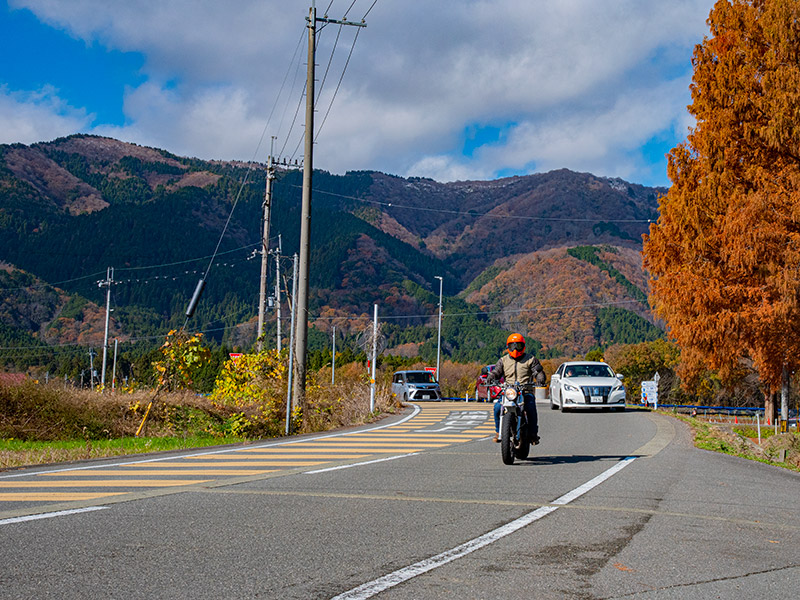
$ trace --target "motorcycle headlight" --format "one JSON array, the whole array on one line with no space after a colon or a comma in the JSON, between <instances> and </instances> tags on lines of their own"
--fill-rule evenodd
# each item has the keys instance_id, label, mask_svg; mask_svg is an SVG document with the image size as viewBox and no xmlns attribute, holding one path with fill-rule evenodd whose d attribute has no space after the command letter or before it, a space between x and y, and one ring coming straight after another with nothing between
<instances>
[{"instance_id":1,"label":"motorcycle headlight","mask_svg":"<svg viewBox=\"0 0 800 600\"><path fill-rule=\"evenodd\" d=\"M504 394L505 398L510 401L516 401L518 394L516 389L510 387L505 389Z\"/></svg>"}]
</instances>

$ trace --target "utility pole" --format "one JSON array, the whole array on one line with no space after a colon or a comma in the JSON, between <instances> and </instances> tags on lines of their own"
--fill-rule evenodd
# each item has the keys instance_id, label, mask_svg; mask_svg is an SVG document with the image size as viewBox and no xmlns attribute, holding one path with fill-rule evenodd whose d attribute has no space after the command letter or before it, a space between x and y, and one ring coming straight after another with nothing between
<instances>
[{"instance_id":1,"label":"utility pole","mask_svg":"<svg viewBox=\"0 0 800 600\"><path fill-rule=\"evenodd\" d=\"M275 291L276 307L277 342L276 347L279 354L282 349L281 312L281 292L280 269L280 262L282 250L282 239L280 233L278 236L278 247L275 254L276 274Z\"/></svg>"},{"instance_id":2,"label":"utility pole","mask_svg":"<svg viewBox=\"0 0 800 600\"><path fill-rule=\"evenodd\" d=\"M294 338L297 303L298 255L295 253L293 257L293 275L292 296L290 300L291 306L291 322L290 335L288 376L285 432L288 436L291 430L290 423L293 407L296 406L296 398L293 398L294 347Z\"/></svg>"},{"instance_id":3,"label":"utility pole","mask_svg":"<svg viewBox=\"0 0 800 600\"><path fill-rule=\"evenodd\" d=\"M436 379L441 380L439 369L440 367L441 334L442 314L442 292L443 276L433 276L440 281L438 319L437 349L436 374Z\"/></svg>"},{"instance_id":4,"label":"utility pole","mask_svg":"<svg viewBox=\"0 0 800 600\"><path fill-rule=\"evenodd\" d=\"M93 348L89 348L90 366L90 389L94 388L94 377L95 373L93 365L93 359L96 354Z\"/></svg>"},{"instance_id":5,"label":"utility pole","mask_svg":"<svg viewBox=\"0 0 800 600\"><path fill-rule=\"evenodd\" d=\"M101 392L105 392L105 382L107 366L108 337L109 329L111 288L114 282L113 279L113 268L109 267L107 270L107 276L106 280L98 282L98 287L107 287L106 294L105 330L104 337L103 354L101 380Z\"/></svg>"},{"instance_id":6,"label":"utility pole","mask_svg":"<svg viewBox=\"0 0 800 600\"><path fill-rule=\"evenodd\" d=\"M293 383L294 389L294 400L301 406L305 406L306 367L307 353L309 280L311 200L313 163L314 117L315 82L315 47L317 22L366 27L365 23L361 23L317 17L315 4L311 6L307 19L308 35L308 55L306 93L306 110L302 197L297 309L295 329L296 376Z\"/></svg>"},{"instance_id":7,"label":"utility pole","mask_svg":"<svg viewBox=\"0 0 800 600\"><path fill-rule=\"evenodd\" d=\"M263 350L264 342L263 337L266 306L266 297L269 251L270 212L272 197L272 185L275 178L275 169L273 163L272 148L268 159L265 195L263 204L262 219L261 273L260 278L259 310L257 336L257 349L259 353ZM274 142L275 137L271 138Z\"/></svg>"},{"instance_id":8,"label":"utility pole","mask_svg":"<svg viewBox=\"0 0 800 600\"><path fill-rule=\"evenodd\" d=\"M375 404L376 380L375 381L376 373L377 352L378 336L378 304L374 304L374 314L372 340L372 358L370 382L370 413L374 412Z\"/></svg>"},{"instance_id":9,"label":"utility pole","mask_svg":"<svg viewBox=\"0 0 800 600\"><path fill-rule=\"evenodd\" d=\"M335 365L336 343L336 328L334 324L332 327L332 363L331 386L335 385Z\"/></svg>"},{"instance_id":10,"label":"utility pole","mask_svg":"<svg viewBox=\"0 0 800 600\"><path fill-rule=\"evenodd\" d=\"M114 343L114 353L112 373L112 392L115 388L116 374L117 359L118 345L118 340L119 339L115 338Z\"/></svg>"}]
</instances>

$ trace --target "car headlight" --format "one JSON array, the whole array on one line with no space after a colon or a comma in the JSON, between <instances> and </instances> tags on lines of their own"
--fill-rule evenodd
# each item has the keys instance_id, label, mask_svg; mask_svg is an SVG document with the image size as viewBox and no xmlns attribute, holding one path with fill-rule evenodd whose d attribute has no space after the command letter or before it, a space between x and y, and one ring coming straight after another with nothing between
<instances>
[{"instance_id":1,"label":"car headlight","mask_svg":"<svg viewBox=\"0 0 800 600\"><path fill-rule=\"evenodd\" d=\"M504 394L505 398L510 401L516 401L518 394L516 389L511 387L509 387L505 389Z\"/></svg>"},{"instance_id":2,"label":"car headlight","mask_svg":"<svg viewBox=\"0 0 800 600\"><path fill-rule=\"evenodd\" d=\"M619 383L612 387L612 392L621 391L625 391L625 387L624 384L620 383Z\"/></svg>"},{"instance_id":3,"label":"car headlight","mask_svg":"<svg viewBox=\"0 0 800 600\"><path fill-rule=\"evenodd\" d=\"M577 392L581 391L575 386L568 383L564 383L564 389L567 391L573 392Z\"/></svg>"}]
</instances>

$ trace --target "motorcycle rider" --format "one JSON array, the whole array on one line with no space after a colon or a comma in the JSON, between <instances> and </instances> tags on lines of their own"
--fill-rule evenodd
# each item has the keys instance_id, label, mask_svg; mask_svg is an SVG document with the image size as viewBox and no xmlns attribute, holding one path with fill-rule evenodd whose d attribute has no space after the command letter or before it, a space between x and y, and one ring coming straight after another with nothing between
<instances>
[{"instance_id":1,"label":"motorcycle rider","mask_svg":"<svg viewBox=\"0 0 800 600\"><path fill-rule=\"evenodd\" d=\"M506 383L534 384L541 387L546 383L546 377L543 368L537 358L525 352L525 339L520 333L513 333L507 339L507 350L492 369L489 374L488 381L499 381L503 376ZM528 419L530 439L532 444L538 444L540 440L538 433L538 418L534 394L526 392L523 395L525 409ZM500 441L499 428L502 396L494 403L494 412L496 433L494 439L495 443Z\"/></svg>"}]
</instances>

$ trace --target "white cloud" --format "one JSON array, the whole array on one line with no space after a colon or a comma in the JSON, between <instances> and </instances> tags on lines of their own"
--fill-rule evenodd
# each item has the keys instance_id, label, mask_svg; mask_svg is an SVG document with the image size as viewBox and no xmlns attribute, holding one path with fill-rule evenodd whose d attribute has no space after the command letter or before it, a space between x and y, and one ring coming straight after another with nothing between
<instances>
[{"instance_id":1,"label":"white cloud","mask_svg":"<svg viewBox=\"0 0 800 600\"><path fill-rule=\"evenodd\" d=\"M9 91L5 86L0 86L0 143L6 144L17 143L31 144L70 134L87 127L93 118L82 109L72 107L58 96L58 91L48 85L34 92Z\"/></svg>"},{"instance_id":2,"label":"white cloud","mask_svg":"<svg viewBox=\"0 0 800 600\"><path fill-rule=\"evenodd\" d=\"M427 0L378 0L359 36L349 67L315 151L315 166L336 172L354 169L376 169L402 175L427 175L441 180L492 175L505 169L544 169L565 167L633 178L649 176L647 165L635 148L657 134L685 128L691 50L707 31L705 21L714 0L674 0L666 3L635 0L560 0L556 3L525 0L469 0L431 3ZM27 7L44 21L81 39L110 48L143 53L146 83L128 92L125 108L128 125L122 128L98 128L127 139L202 158L251 158L271 110L278 106L267 134L279 136L282 145L299 100L305 75L305 20L309 3L280 0L129 0L123 3L104 0L10 0L12 7ZM474 161L461 155L464 129L474 126L505 126L514 122L505 142L476 150ZM357 28L345 26L340 33L337 56L318 107L317 124L323 118ZM320 80L339 28L328 24L321 32L317 61ZM373 0L358 0L348 18L359 20ZM352 0L334 0L330 16L340 18ZM302 108L286 153L295 149L303 119ZM287 80L279 104L274 104L285 76ZM294 52L300 50L292 70L287 72ZM317 3L320 14L328 3Z\"/></svg>"}]
</instances>

